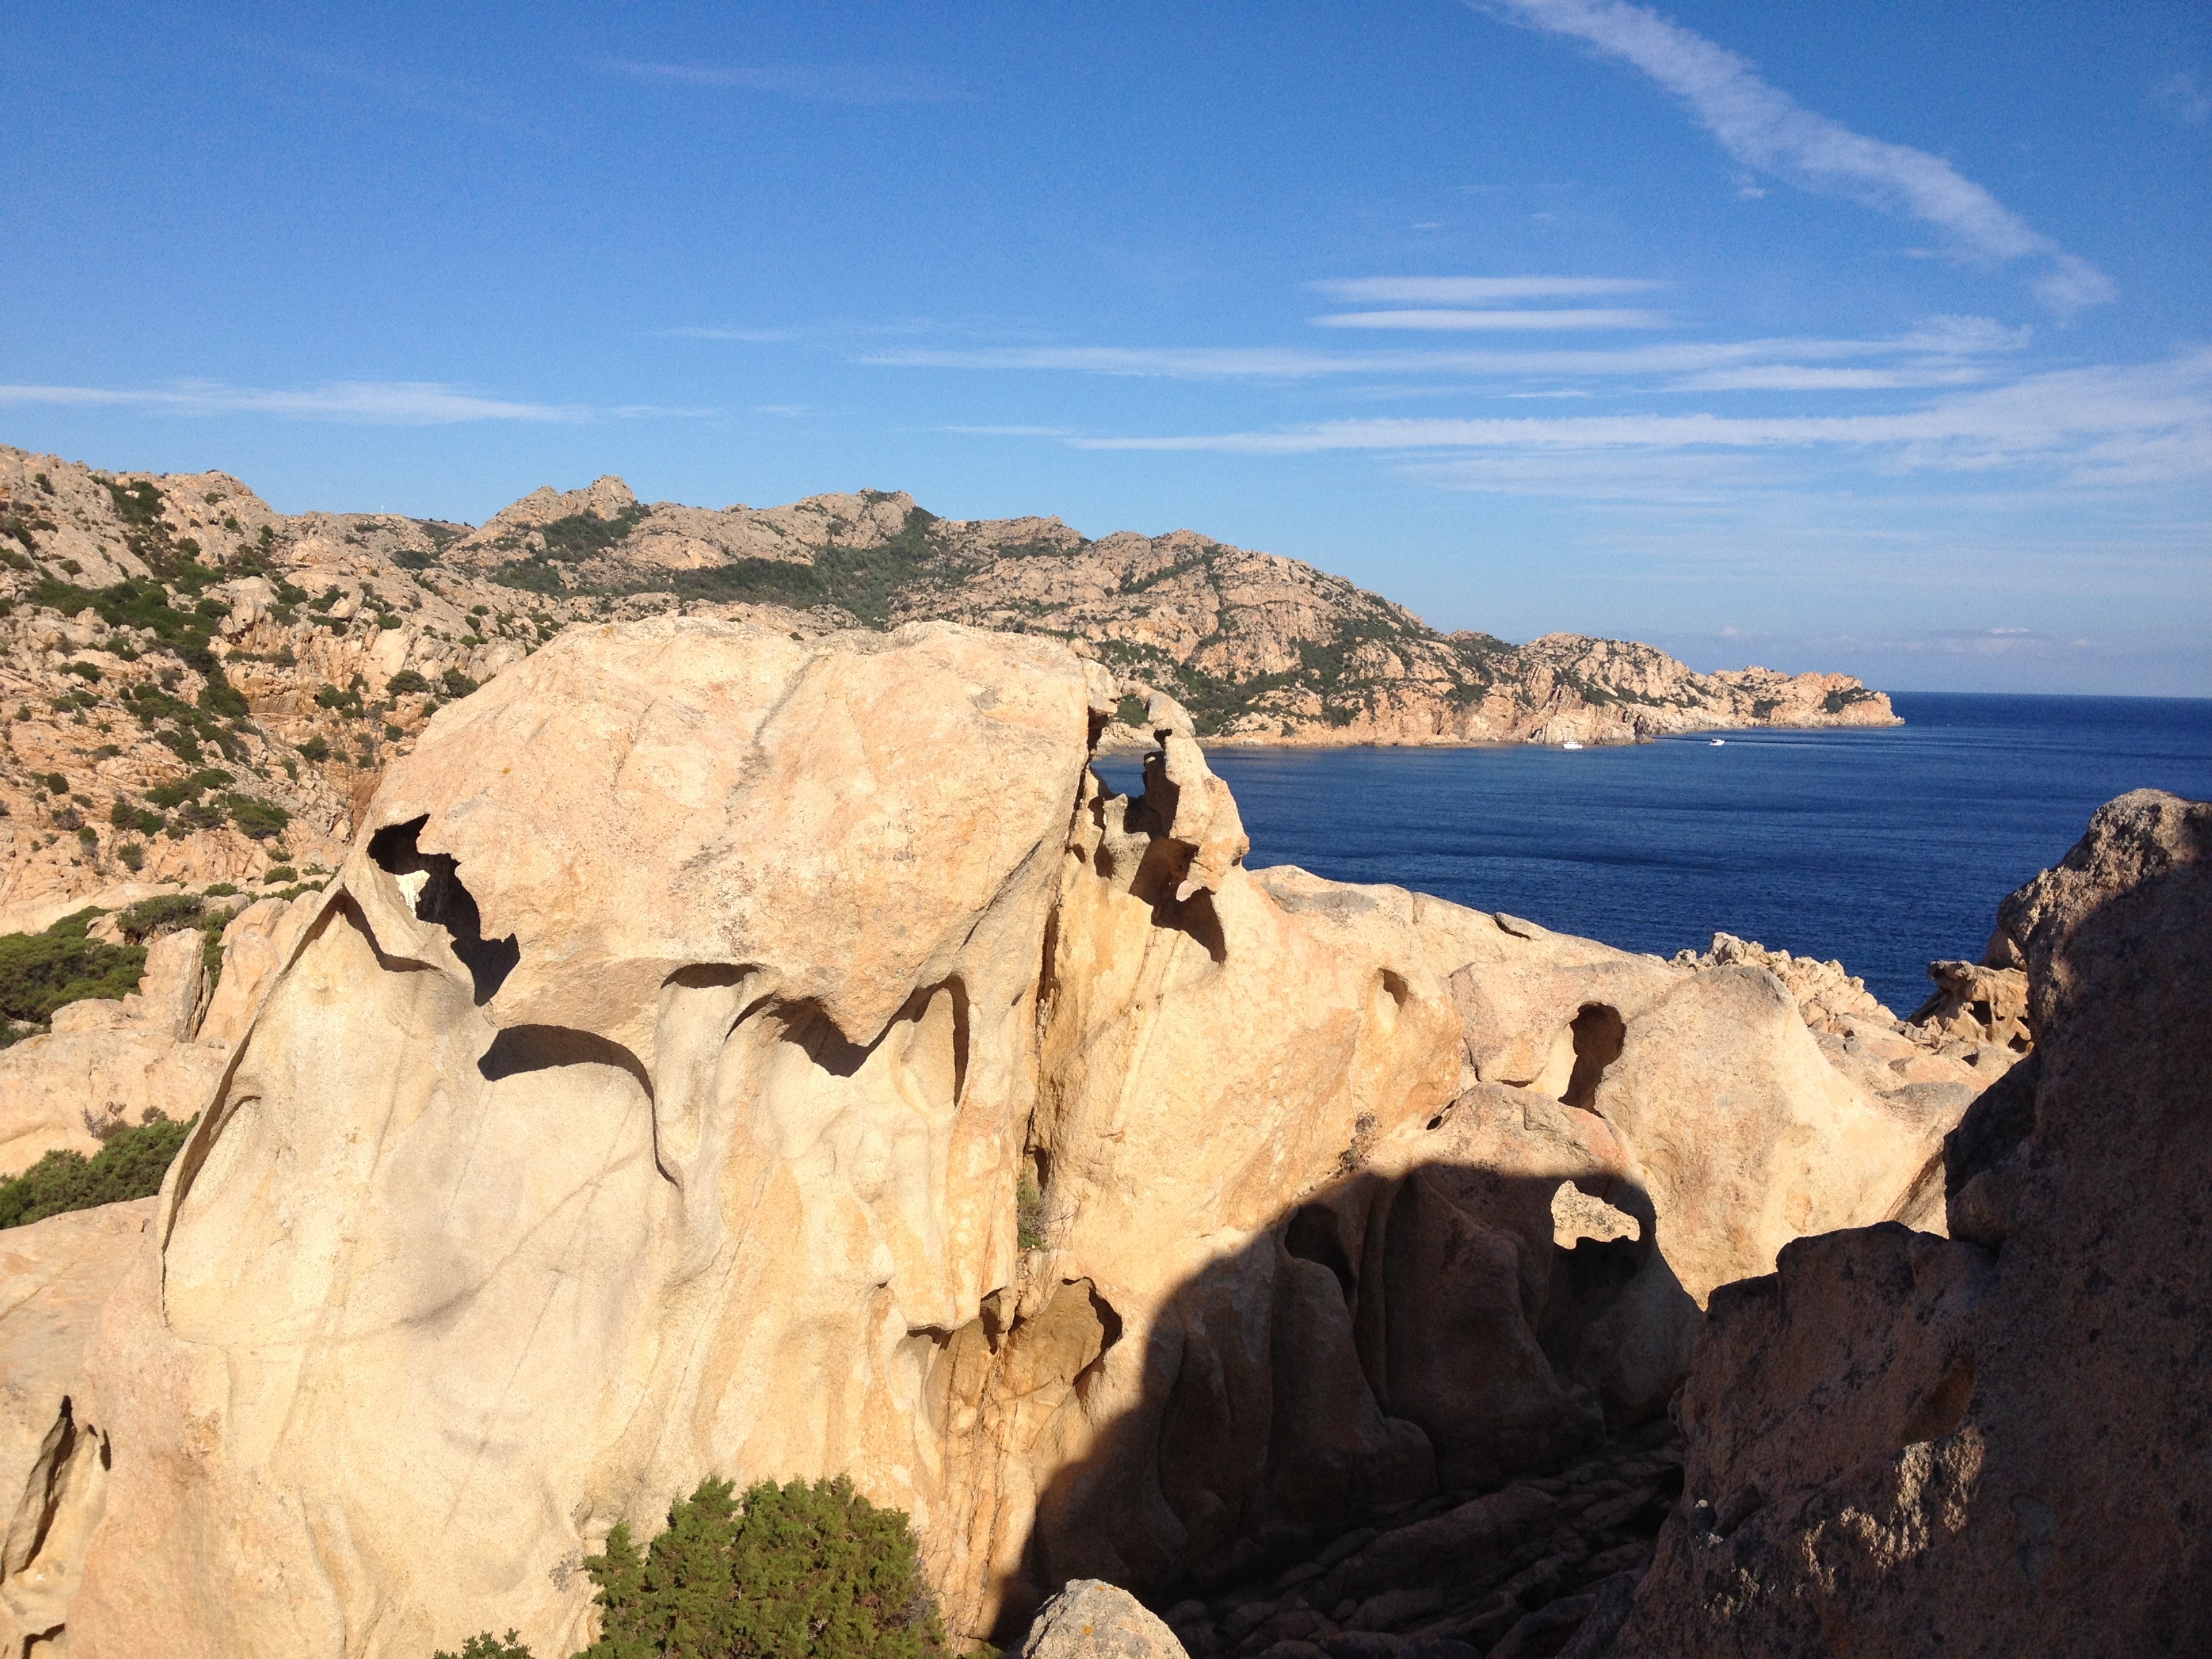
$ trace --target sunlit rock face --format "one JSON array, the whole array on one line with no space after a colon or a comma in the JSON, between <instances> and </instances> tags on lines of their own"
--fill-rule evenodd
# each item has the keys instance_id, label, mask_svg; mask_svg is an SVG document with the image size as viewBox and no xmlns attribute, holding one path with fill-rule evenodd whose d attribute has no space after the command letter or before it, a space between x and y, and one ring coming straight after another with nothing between
<instances>
[{"instance_id":1,"label":"sunlit rock face","mask_svg":"<svg viewBox=\"0 0 2212 1659\"><path fill-rule=\"evenodd\" d=\"M954 1628L1005 1635L1070 1577L1152 1587L1248 1569L1389 1505L1557 1461L1664 1408L1709 1286L1766 1268L1795 1231L1880 1220L1903 1202L1946 1126L1891 1109L1827 1066L1781 987L1755 967L1700 973L1405 892L1246 868L1235 805L1165 698L1143 796L1108 795L1086 763L1125 689L1055 644L939 625L802 640L744 624L672 620L570 634L445 712L383 783L332 890L265 974L243 1035L74 1373L72 1433L100 1436L103 1476L44 1558L75 1653L410 1655L512 1624L542 1653L583 1645L591 1598L580 1564L619 1518L642 1530L698 1478L851 1474L867 1496L910 1512Z\"/></svg>"}]
</instances>

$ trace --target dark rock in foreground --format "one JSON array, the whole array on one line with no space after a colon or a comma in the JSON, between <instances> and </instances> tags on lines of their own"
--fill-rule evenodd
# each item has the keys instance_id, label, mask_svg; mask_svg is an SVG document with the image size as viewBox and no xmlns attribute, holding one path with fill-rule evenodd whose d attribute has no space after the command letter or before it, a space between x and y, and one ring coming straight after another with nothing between
<instances>
[{"instance_id":1,"label":"dark rock in foreground","mask_svg":"<svg viewBox=\"0 0 2212 1659\"><path fill-rule=\"evenodd\" d=\"M1679 1413L1689 1439L1685 1494L1613 1651L1620 1659L1786 1655L1971 1656L2212 1653L2212 806L2142 790L2102 807L2076 848L2005 902L2000 923L2027 958L2037 1054L1977 1100L1946 1148L1949 1241L1890 1224L1804 1238L1782 1250L1777 1272L1716 1291Z\"/></svg>"}]
</instances>

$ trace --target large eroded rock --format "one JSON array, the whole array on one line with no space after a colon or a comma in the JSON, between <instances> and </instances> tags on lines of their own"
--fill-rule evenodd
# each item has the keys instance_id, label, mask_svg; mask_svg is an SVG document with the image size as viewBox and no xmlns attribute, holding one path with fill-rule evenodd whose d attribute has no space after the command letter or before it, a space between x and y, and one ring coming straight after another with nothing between
<instances>
[{"instance_id":1,"label":"large eroded rock","mask_svg":"<svg viewBox=\"0 0 2212 1659\"><path fill-rule=\"evenodd\" d=\"M2025 955L2037 1053L1984 1093L1950 1137L1945 1158L1951 1241L1891 1225L1802 1239L1782 1249L1778 1272L1717 1291L1680 1413L1690 1437L1684 1507L1668 1525L1616 1650L1622 1659L1774 1655L2134 1656L2212 1652L2212 806L2142 790L2106 805L2068 858L2006 901L2001 925Z\"/></svg>"},{"instance_id":2,"label":"large eroded rock","mask_svg":"<svg viewBox=\"0 0 2212 1659\"><path fill-rule=\"evenodd\" d=\"M581 1561L619 1518L643 1531L696 1479L849 1473L871 1498L908 1510L956 1630L1008 1638L1066 1580L1221 1582L1436 1490L1483 1490L1649 1419L1681 1381L1704 1285L1764 1268L1794 1228L1879 1220L1925 1170L1933 1127L1836 1073L1763 968L1699 973L1408 893L1246 869L1235 805L1168 708L1142 798L1108 795L1085 762L1124 689L1054 643L935 625L821 639L693 619L572 633L439 716L380 790L337 882L267 943L243 1030L84 1362L76 1416L111 1451L102 1518L67 1565L82 1581L65 1613L73 1654L408 1656L512 1624L542 1653L582 1645L592 1613Z\"/></svg>"}]
</instances>

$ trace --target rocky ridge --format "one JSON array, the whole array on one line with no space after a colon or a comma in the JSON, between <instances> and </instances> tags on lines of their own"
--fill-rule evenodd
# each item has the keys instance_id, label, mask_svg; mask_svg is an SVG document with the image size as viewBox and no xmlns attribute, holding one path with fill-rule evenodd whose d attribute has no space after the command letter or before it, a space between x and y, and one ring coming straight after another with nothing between
<instances>
[{"instance_id":1,"label":"rocky ridge","mask_svg":"<svg viewBox=\"0 0 2212 1659\"><path fill-rule=\"evenodd\" d=\"M180 885L264 884L335 865L388 766L413 748L429 714L574 627L677 611L754 621L802 636L933 618L1063 640L1127 682L1170 690L1210 743L1621 742L1709 727L1893 724L1887 699L1844 675L1701 674L1646 646L1558 634L1516 647L1483 634L1438 634L1403 608L1301 562L1236 548L1188 532L1085 538L1053 518L965 522L937 519L904 495L864 490L763 509L640 503L617 478L565 493L536 490L477 528L388 514L277 513L228 474L118 474L0 447L0 931L37 927L95 897L112 906ZM1121 702L1102 741L1146 745L1140 695Z\"/></svg>"},{"instance_id":2,"label":"rocky ridge","mask_svg":"<svg viewBox=\"0 0 2212 1659\"><path fill-rule=\"evenodd\" d=\"M1777 1268L1712 1297L1677 1415L1686 1431L1686 1487L1611 1652L1620 1659L1748 1659L1777 1653L2134 1656L2212 1651L2212 1427L2204 1389L2212 1311L2207 1138L2212 1056L2202 1012L2212 997L2212 806L2145 789L2106 804L2066 859L2008 897L2000 930L2024 962L2033 1055L1980 1096L1946 1140L1942 1188L1948 1237L1887 1224L1803 1237L1780 1250Z\"/></svg>"}]
</instances>

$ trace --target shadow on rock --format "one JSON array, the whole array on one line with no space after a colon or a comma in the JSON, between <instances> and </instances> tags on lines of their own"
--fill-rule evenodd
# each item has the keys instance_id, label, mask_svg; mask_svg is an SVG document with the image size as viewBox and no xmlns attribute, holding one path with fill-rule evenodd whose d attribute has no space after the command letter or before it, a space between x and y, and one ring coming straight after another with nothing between
<instances>
[{"instance_id":1,"label":"shadow on rock","mask_svg":"<svg viewBox=\"0 0 2212 1659\"><path fill-rule=\"evenodd\" d=\"M1672 1436L1663 1412L1687 1369L1691 1331L1700 1316L1660 1253L1650 1200L1627 1182L1431 1162L1393 1174L1353 1170L1180 1285L1144 1334L1143 1395L1102 1429L1089 1455L1061 1468L1039 1494L1036 1525L999 1623L998 1640L1017 1637L1043 1594L1072 1578L1100 1578L1136 1589L1159 1606L1269 1579L1336 1543L1328 1606L1403 1588L1431 1615L1446 1605L1443 1584L1476 1586L1551 1527L1559 1503L1534 1488L1514 1487L1519 1507L1376 1560L1342 1549L1346 1535L1453 1510L1523 1474L1562 1469L1620 1443ZM1456 1109L1520 1109L1501 1099Z\"/></svg>"}]
</instances>

